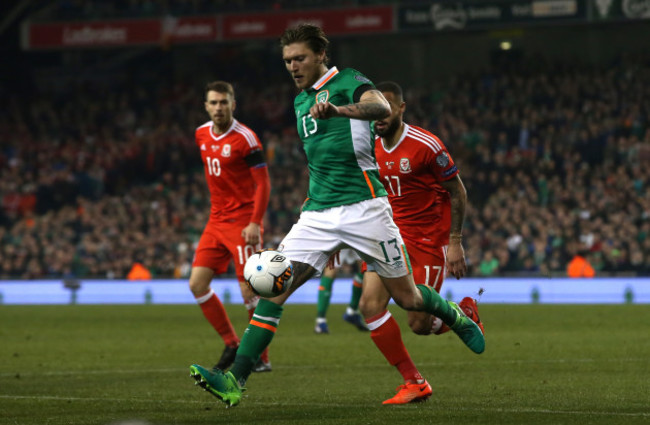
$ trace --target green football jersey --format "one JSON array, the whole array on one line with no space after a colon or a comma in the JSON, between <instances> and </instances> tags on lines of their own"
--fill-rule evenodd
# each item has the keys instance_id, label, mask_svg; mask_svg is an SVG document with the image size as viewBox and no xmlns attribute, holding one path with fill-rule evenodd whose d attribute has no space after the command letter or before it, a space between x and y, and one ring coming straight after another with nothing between
<instances>
[{"instance_id":1,"label":"green football jersey","mask_svg":"<svg viewBox=\"0 0 650 425\"><path fill-rule=\"evenodd\" d=\"M308 198L302 210L318 210L350 204L387 195L380 178L374 152L374 130L371 122L343 117L316 120L309 113L309 109L317 102L329 102L337 106L342 106L354 103L353 94L359 86L373 84L362 73L350 68L340 71L334 66L311 87L302 91L295 99L294 106L297 118L297 129L306 153L310 176Z\"/></svg>"}]
</instances>

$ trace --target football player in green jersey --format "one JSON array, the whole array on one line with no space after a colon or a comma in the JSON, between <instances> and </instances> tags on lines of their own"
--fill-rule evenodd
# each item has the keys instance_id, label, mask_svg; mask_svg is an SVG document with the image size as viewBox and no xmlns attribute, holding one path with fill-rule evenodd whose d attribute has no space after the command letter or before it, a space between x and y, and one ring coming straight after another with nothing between
<instances>
[{"instance_id":1,"label":"football player in green jersey","mask_svg":"<svg viewBox=\"0 0 650 425\"><path fill-rule=\"evenodd\" d=\"M343 248L353 249L381 278L386 289L397 304L406 310L425 311L439 318L452 329L471 350L477 353L482 353L486 344L481 330L455 303L447 301L427 286L414 284L407 253L398 229L393 220L385 189L380 180L374 153L374 136L371 122L389 116L390 105L368 78L356 70L328 67L327 49L329 42L321 28L307 23L285 30L280 40L283 58L287 70L300 90L294 102L298 133L304 145L310 174L308 196L299 219L277 249L291 260L294 268L293 283L288 291L272 299L261 299L242 339L233 365L229 372L213 371L198 365L190 366L191 375L199 385L230 406L238 404L245 384L259 356L272 339L278 326L286 299L319 270L323 270L333 252Z\"/></svg>"}]
</instances>

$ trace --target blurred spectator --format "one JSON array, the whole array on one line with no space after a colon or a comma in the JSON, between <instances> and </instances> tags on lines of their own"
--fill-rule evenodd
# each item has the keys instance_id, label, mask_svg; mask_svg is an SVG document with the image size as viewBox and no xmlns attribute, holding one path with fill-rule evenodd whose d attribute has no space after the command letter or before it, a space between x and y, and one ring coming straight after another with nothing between
<instances>
[{"instance_id":1,"label":"blurred spectator","mask_svg":"<svg viewBox=\"0 0 650 425\"><path fill-rule=\"evenodd\" d=\"M498 259L494 257L492 251L485 251L482 259L479 265L479 271L481 276L488 277L496 275L499 269L499 263Z\"/></svg>"},{"instance_id":2,"label":"blurred spectator","mask_svg":"<svg viewBox=\"0 0 650 425\"><path fill-rule=\"evenodd\" d=\"M591 278L595 276L595 271L587 259L584 254L578 253L572 258L567 267L567 273L568 277L573 278Z\"/></svg>"},{"instance_id":3,"label":"blurred spectator","mask_svg":"<svg viewBox=\"0 0 650 425\"><path fill-rule=\"evenodd\" d=\"M127 275L127 279L132 281L135 280L151 280L152 276L151 272L142 264L140 262L136 262L132 265L131 269Z\"/></svg>"}]
</instances>

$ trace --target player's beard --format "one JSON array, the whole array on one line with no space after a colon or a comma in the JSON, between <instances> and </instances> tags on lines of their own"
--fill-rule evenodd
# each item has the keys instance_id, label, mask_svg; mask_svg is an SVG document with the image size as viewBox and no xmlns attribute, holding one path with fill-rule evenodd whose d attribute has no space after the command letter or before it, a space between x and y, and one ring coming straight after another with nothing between
<instances>
[{"instance_id":1,"label":"player's beard","mask_svg":"<svg viewBox=\"0 0 650 425\"><path fill-rule=\"evenodd\" d=\"M400 126L400 124L399 120L394 120L388 124L385 128L384 130L380 130L375 127L375 134L383 138L391 137L396 133Z\"/></svg>"}]
</instances>

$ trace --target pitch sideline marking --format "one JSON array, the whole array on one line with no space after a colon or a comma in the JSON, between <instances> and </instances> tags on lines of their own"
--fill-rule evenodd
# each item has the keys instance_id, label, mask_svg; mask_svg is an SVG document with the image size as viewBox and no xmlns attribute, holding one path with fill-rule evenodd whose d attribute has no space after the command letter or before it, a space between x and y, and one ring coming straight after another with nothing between
<instances>
[{"instance_id":1,"label":"pitch sideline marking","mask_svg":"<svg viewBox=\"0 0 650 425\"><path fill-rule=\"evenodd\" d=\"M26 373L0 372L0 378L7 377L40 375L38 376L81 375L89 375L147 373L174 373L181 372L187 368L163 368L159 369L119 369L97 370L49 371L34 373ZM647 362L648 358L621 358L599 359L584 358L582 359L557 359L535 360L501 360L480 362L483 364L502 364L506 365L513 364L553 364L584 363L605 362L610 363L614 362L621 363ZM417 364L420 366L437 366L441 365L450 366L454 366L477 365L476 361L461 361L457 362L422 362ZM315 369L317 366L307 365L287 365L285 366L274 366L274 368L281 369ZM374 368L385 364L374 363L356 366L361 367L365 366ZM329 365L328 368L348 368L350 365Z\"/></svg>"}]
</instances>

